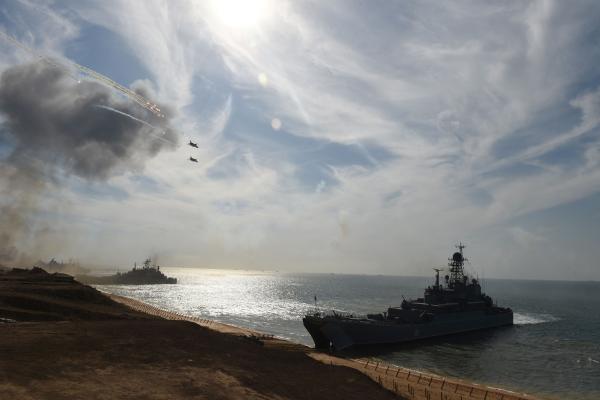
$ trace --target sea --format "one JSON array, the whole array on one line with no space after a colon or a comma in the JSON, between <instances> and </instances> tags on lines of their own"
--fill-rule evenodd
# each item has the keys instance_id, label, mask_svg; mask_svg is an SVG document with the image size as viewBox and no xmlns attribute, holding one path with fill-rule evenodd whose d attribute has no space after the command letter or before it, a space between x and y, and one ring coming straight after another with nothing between
<instances>
[{"instance_id":1,"label":"sea","mask_svg":"<svg viewBox=\"0 0 600 400\"><path fill-rule=\"evenodd\" d=\"M514 326L426 341L421 343L363 350L351 355L380 360L399 366L464 379L548 398L565 399L600 399L600 282L545 281L485 279L481 286L499 305L511 307L515 313ZM259 271L164 268L166 275L178 277L178 284L134 286L97 285L100 290L137 299L164 309L253 329L308 346L313 346L312 340L302 324L302 316L317 311L333 310L362 314L385 311L390 306L398 306L404 298L422 297L424 287L434 284L434 278L372 275L319 274Z\"/></svg>"}]
</instances>

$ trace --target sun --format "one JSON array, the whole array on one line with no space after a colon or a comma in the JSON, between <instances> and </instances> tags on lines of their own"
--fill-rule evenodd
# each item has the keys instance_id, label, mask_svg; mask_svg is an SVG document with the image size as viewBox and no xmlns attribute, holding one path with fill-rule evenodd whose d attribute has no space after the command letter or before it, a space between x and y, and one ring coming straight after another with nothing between
<instances>
[{"instance_id":1,"label":"sun","mask_svg":"<svg viewBox=\"0 0 600 400\"><path fill-rule=\"evenodd\" d=\"M211 8L216 18L223 24L231 28L247 28L256 26L268 16L269 10L269 5L267 0L215 0L211 2Z\"/></svg>"}]
</instances>

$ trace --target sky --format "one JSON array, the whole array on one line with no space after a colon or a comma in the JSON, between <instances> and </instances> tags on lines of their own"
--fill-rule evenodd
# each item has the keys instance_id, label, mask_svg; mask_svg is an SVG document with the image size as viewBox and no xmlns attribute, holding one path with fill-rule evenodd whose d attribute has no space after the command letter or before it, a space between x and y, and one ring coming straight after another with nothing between
<instances>
[{"instance_id":1,"label":"sky","mask_svg":"<svg viewBox=\"0 0 600 400\"><path fill-rule=\"evenodd\" d=\"M459 241L467 244L468 269L483 278L600 280L600 4L595 1L289 1L281 0L157 1L13 1L0 1L0 30L34 51L30 52L0 37L0 69L5 87L25 88L39 111L15 115L15 95L0 99L1 206L19 210L12 235L14 252L34 258L76 259L85 264L124 267L153 254L165 266L429 276L432 268L443 266ZM141 94L167 111L162 120L121 93L74 69L70 61L88 67ZM35 169L36 190L13 185L28 169ZM38 112L45 115L44 125L26 124ZM53 72L53 62L72 67ZM38 85L53 87L49 94ZM73 134L82 140L71 144Z\"/></svg>"}]
</instances>

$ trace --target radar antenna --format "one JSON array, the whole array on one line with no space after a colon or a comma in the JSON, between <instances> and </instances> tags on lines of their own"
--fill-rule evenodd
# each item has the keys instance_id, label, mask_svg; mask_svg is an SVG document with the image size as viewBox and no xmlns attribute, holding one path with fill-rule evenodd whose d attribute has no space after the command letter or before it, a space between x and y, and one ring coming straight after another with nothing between
<instances>
[{"instance_id":1,"label":"radar antenna","mask_svg":"<svg viewBox=\"0 0 600 400\"><path fill-rule=\"evenodd\" d=\"M449 260L448 267L449 265L450 274L449 287L453 287L457 284L463 284L465 279L464 270L463 266L465 261L469 261L463 256L463 250L466 246L460 242L456 247L459 251L454 253Z\"/></svg>"}]
</instances>

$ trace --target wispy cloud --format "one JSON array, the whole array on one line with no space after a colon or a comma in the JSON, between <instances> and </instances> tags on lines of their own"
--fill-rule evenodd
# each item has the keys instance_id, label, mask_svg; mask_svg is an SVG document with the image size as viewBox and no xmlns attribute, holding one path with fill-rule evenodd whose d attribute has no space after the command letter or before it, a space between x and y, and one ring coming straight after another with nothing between
<instances>
[{"instance_id":1,"label":"wispy cloud","mask_svg":"<svg viewBox=\"0 0 600 400\"><path fill-rule=\"evenodd\" d=\"M201 265L239 265L362 271L370 264L375 271L416 272L436 261L429 255L445 249L452 241L467 237L486 250L496 245L477 233L495 229L522 241L532 229L514 222L527 214L584 198L600 190L599 77L595 67L600 59L595 38L600 8L593 2L570 4L549 1L489 3L402 2L398 3L263 1L265 15L256 23L238 27L224 21L211 2L111 1L100 3L66 2L40 8L56 16L35 27L41 11L27 6L9 7L2 26L24 41L50 53L59 53L74 38L82 22L104 27L120 38L141 62L159 100L178 110L176 125L185 143L190 137L201 144L198 150L186 146L148 161L144 175L153 182L152 190L141 185L132 192L130 177L116 177L109 182L129 194L126 199L102 198L89 202L83 194L72 193L74 208L66 218L84 232L92 229L110 243L110 230L121 231L138 254L161 246L174 263ZM5 46L7 64L19 61ZM127 250L115 252L115 262L124 258ZM191 154L200 160L197 165L185 161ZM406 257L397 267L399 251ZM58 32L51 40L43 32ZM78 252L73 244L66 251Z\"/></svg>"}]
</instances>

